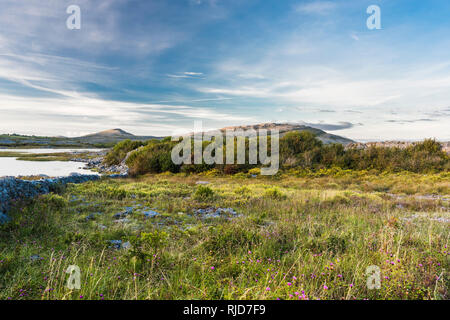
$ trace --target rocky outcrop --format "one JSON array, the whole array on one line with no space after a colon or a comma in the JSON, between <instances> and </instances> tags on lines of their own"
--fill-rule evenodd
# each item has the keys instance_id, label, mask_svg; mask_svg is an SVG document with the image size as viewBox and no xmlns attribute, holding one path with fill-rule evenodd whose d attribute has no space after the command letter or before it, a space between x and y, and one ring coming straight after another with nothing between
<instances>
[{"instance_id":1,"label":"rocky outcrop","mask_svg":"<svg viewBox=\"0 0 450 320\"><path fill-rule=\"evenodd\" d=\"M100 179L100 175L83 175L74 173L66 177L48 178L44 178L37 180L24 180L13 177L4 177L0 178L0 224L2 224L9 221L10 219L7 214L13 201L20 199L28 199L57 190L59 186L69 183L81 183Z\"/></svg>"},{"instance_id":2,"label":"rocky outcrop","mask_svg":"<svg viewBox=\"0 0 450 320\"><path fill-rule=\"evenodd\" d=\"M72 161L81 162L85 163L85 169L95 170L101 173L109 174L113 173L121 175L127 175L128 173L128 168L123 160L119 165L114 165L110 166L106 165L103 161L104 160L104 156L100 156L93 158L89 159L83 158L74 158L70 160Z\"/></svg>"}]
</instances>

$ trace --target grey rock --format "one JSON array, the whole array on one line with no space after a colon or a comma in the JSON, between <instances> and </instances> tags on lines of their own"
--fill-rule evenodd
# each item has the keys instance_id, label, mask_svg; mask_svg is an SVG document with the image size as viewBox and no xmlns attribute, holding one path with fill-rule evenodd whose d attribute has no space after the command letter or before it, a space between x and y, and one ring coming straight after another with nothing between
<instances>
[{"instance_id":1,"label":"grey rock","mask_svg":"<svg viewBox=\"0 0 450 320\"><path fill-rule=\"evenodd\" d=\"M194 210L194 213L201 216L206 219L207 218L225 218L229 219L235 217L239 216L238 215L234 209L230 208L217 208L209 207L211 208L204 209L200 209Z\"/></svg>"},{"instance_id":2,"label":"grey rock","mask_svg":"<svg viewBox=\"0 0 450 320\"><path fill-rule=\"evenodd\" d=\"M38 255L33 255L29 258L33 261L41 260L42 258Z\"/></svg>"},{"instance_id":3,"label":"grey rock","mask_svg":"<svg viewBox=\"0 0 450 320\"><path fill-rule=\"evenodd\" d=\"M123 243L122 246L123 249L130 249L131 247L131 243L127 241L128 242Z\"/></svg>"},{"instance_id":4,"label":"grey rock","mask_svg":"<svg viewBox=\"0 0 450 320\"><path fill-rule=\"evenodd\" d=\"M95 220L96 217L102 214L101 212L94 212L96 213L92 213L87 216L86 216L85 220L86 218L86 221L93 220Z\"/></svg>"},{"instance_id":5,"label":"grey rock","mask_svg":"<svg viewBox=\"0 0 450 320\"><path fill-rule=\"evenodd\" d=\"M210 184L210 182L206 181L197 181L196 184L199 185L205 185Z\"/></svg>"},{"instance_id":6,"label":"grey rock","mask_svg":"<svg viewBox=\"0 0 450 320\"><path fill-rule=\"evenodd\" d=\"M128 223L131 221L127 218L124 218L120 219L114 220L115 223Z\"/></svg>"},{"instance_id":7,"label":"grey rock","mask_svg":"<svg viewBox=\"0 0 450 320\"><path fill-rule=\"evenodd\" d=\"M57 191L60 186L70 183L81 183L100 179L100 176L96 175L72 175L72 176L52 178L42 178L38 180L24 180L13 177L4 177L0 178L0 224L9 221L6 215L10 208L13 201L20 199L29 199L44 194Z\"/></svg>"},{"instance_id":8,"label":"grey rock","mask_svg":"<svg viewBox=\"0 0 450 320\"><path fill-rule=\"evenodd\" d=\"M127 216L133 212L133 208L131 207L126 207L124 210L124 211L114 214L113 218L118 219L123 218Z\"/></svg>"},{"instance_id":9,"label":"grey rock","mask_svg":"<svg viewBox=\"0 0 450 320\"><path fill-rule=\"evenodd\" d=\"M149 211L143 211L143 213L146 217L151 218L155 217L161 214L157 212L152 210L147 210Z\"/></svg>"},{"instance_id":10,"label":"grey rock","mask_svg":"<svg viewBox=\"0 0 450 320\"><path fill-rule=\"evenodd\" d=\"M131 248L131 243L127 241L128 242L123 243L122 240L109 240L108 242L112 244L113 245L109 247L120 250L118 249L126 249L126 250Z\"/></svg>"}]
</instances>

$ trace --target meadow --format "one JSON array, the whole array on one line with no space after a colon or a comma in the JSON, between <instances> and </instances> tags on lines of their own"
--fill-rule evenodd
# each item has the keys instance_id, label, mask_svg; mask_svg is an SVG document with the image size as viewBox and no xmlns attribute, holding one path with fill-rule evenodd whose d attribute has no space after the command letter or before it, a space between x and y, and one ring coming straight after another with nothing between
<instances>
[{"instance_id":1,"label":"meadow","mask_svg":"<svg viewBox=\"0 0 450 320\"><path fill-rule=\"evenodd\" d=\"M449 268L450 176L448 172L427 174L406 172L388 173L335 169L313 171L288 170L271 177L259 176L257 170L226 176L214 169L200 174L170 173L152 174L126 179L107 179L64 187L56 194L49 194L27 202L18 202L10 213L13 221L0 227L0 299L275 299L288 300L311 299L449 299ZM66 271L70 265L78 265L81 271L81 289L77 290L66 287L69 276ZM379 289L368 289L366 269L371 265L380 267L381 285Z\"/></svg>"}]
</instances>

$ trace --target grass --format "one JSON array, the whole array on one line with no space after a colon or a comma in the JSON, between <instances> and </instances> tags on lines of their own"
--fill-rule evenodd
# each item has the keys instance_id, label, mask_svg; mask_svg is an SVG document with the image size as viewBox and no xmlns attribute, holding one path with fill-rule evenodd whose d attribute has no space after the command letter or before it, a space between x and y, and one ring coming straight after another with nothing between
<instances>
[{"instance_id":1,"label":"grass","mask_svg":"<svg viewBox=\"0 0 450 320\"><path fill-rule=\"evenodd\" d=\"M14 222L0 227L0 299L300 299L449 299L448 231L450 180L447 173L425 175L405 173L376 174L347 171L315 176L291 173L270 178L258 176L254 179L240 173L234 176L162 174L130 179L104 180L69 186L59 194L46 195L28 203L17 204L11 213ZM237 216L218 218L207 218L194 213L198 208L234 208ZM71 264L81 268L81 290L69 290L66 285L69 275L65 272ZM381 269L381 289L368 290L366 268L372 264ZM113 215L129 207L134 208L127 221L117 222ZM108 240L130 241L131 249L114 249ZM143 213L150 209L160 214L148 219ZM195 185L200 180L211 182L206 186Z\"/></svg>"},{"instance_id":2,"label":"grass","mask_svg":"<svg viewBox=\"0 0 450 320\"><path fill-rule=\"evenodd\" d=\"M0 157L13 157L18 160L27 161L69 161L74 158L82 158L87 159L95 157L97 155L87 152L79 153L75 155L70 152L64 152L42 153L33 153L21 152L5 151L0 152Z\"/></svg>"}]
</instances>

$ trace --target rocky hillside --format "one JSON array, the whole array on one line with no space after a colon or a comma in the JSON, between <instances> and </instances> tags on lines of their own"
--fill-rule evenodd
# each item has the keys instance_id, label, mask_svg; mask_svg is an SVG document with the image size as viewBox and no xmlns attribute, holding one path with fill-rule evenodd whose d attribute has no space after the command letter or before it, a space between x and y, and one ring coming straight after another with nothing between
<instances>
[{"instance_id":1,"label":"rocky hillside","mask_svg":"<svg viewBox=\"0 0 450 320\"><path fill-rule=\"evenodd\" d=\"M353 140L340 136L328 133L322 130L304 125L297 124L283 123L264 123L262 124L251 125L243 126L237 126L227 127L220 129L221 131L232 130L245 130L252 129L257 130L261 129L272 130L276 129L279 130L281 136L283 136L287 133L293 131L308 131L314 134L320 140L325 144L336 143L347 145L354 142Z\"/></svg>"}]
</instances>

